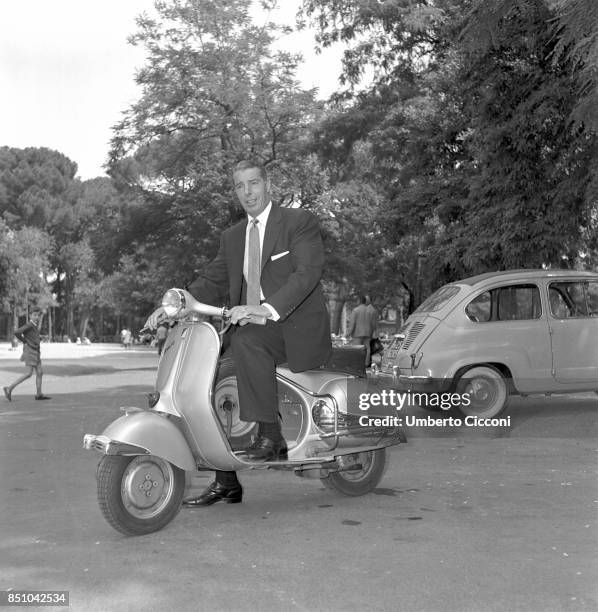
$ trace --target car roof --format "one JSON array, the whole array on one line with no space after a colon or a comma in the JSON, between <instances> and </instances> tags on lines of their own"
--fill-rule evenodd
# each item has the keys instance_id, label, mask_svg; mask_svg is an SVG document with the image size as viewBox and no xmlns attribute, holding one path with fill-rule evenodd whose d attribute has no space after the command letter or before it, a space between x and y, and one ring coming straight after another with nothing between
<instances>
[{"instance_id":1,"label":"car roof","mask_svg":"<svg viewBox=\"0 0 598 612\"><path fill-rule=\"evenodd\" d=\"M455 281L451 284L464 284L472 286L491 278L508 277L513 280L519 280L545 278L577 277L578 278L598 278L598 272L561 269L519 269L517 270L509 270L485 273Z\"/></svg>"}]
</instances>

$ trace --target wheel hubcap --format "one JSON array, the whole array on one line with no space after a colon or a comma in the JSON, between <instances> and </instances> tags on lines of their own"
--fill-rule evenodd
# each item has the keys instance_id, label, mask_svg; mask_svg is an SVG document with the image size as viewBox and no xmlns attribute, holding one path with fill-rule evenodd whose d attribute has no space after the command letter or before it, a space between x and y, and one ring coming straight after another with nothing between
<instances>
[{"instance_id":1,"label":"wheel hubcap","mask_svg":"<svg viewBox=\"0 0 598 612\"><path fill-rule=\"evenodd\" d=\"M149 458L145 457L135 457L127 467L122 477L121 497L124 505L128 512L138 518L149 518L159 513L168 502L173 492L174 484L174 475L171 464L156 457Z\"/></svg>"},{"instance_id":2,"label":"wheel hubcap","mask_svg":"<svg viewBox=\"0 0 598 612\"><path fill-rule=\"evenodd\" d=\"M227 434L234 438L238 438L250 433L254 426L254 422L249 422L241 421L237 396L237 388L234 380L224 379L217 386L214 393L215 399L214 403L218 417Z\"/></svg>"},{"instance_id":3,"label":"wheel hubcap","mask_svg":"<svg viewBox=\"0 0 598 612\"><path fill-rule=\"evenodd\" d=\"M342 456L338 459L342 469L338 473L344 480L354 482L360 481L368 477L373 465L373 455L369 452L362 452L364 453L353 454ZM355 469L351 469L351 465L355 467Z\"/></svg>"},{"instance_id":4,"label":"wheel hubcap","mask_svg":"<svg viewBox=\"0 0 598 612\"><path fill-rule=\"evenodd\" d=\"M490 404L496 400L497 394L496 386L490 381L485 379L477 378L472 380L469 389L473 399L477 403L484 406Z\"/></svg>"}]
</instances>

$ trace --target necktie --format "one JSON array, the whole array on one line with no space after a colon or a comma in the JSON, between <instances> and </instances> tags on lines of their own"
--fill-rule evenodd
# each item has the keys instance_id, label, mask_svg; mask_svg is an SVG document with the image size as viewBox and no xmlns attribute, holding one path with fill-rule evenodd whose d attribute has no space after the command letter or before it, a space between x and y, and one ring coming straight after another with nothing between
<instances>
[{"instance_id":1,"label":"necktie","mask_svg":"<svg viewBox=\"0 0 598 612\"><path fill-rule=\"evenodd\" d=\"M258 220L253 218L249 232L248 256L247 277L247 305L260 305L260 287L261 265L260 240L258 226L257 228Z\"/></svg>"}]
</instances>

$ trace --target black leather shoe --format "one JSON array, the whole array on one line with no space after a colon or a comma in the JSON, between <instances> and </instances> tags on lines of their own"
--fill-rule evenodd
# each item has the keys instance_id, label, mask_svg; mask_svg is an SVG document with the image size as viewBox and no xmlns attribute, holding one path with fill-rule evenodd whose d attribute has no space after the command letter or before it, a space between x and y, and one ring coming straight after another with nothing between
<instances>
[{"instance_id":1,"label":"black leather shoe","mask_svg":"<svg viewBox=\"0 0 598 612\"><path fill-rule=\"evenodd\" d=\"M285 440L277 442L265 437L261 436L256 439L256 440L246 452L246 456L249 460L258 461L265 461L288 460L288 451Z\"/></svg>"},{"instance_id":2,"label":"black leather shoe","mask_svg":"<svg viewBox=\"0 0 598 612\"><path fill-rule=\"evenodd\" d=\"M242 500L242 488L240 484L230 487L226 487L219 483L214 481L198 496L188 498L183 500L183 505L191 507L197 507L208 506L220 501L227 503L240 503Z\"/></svg>"}]
</instances>

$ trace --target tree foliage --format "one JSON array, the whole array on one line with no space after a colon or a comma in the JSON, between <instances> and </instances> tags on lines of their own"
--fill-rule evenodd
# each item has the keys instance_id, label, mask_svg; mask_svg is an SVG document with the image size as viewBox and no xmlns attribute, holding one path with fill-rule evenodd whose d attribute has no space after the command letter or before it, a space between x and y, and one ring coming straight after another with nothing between
<instances>
[{"instance_id":1,"label":"tree foliage","mask_svg":"<svg viewBox=\"0 0 598 612\"><path fill-rule=\"evenodd\" d=\"M487 270L521 267L575 265L585 237L592 234L596 193L592 170L596 163L596 140L591 128L573 119L579 114L578 96L587 66L573 62L572 15L568 27L562 20L565 12L542 0L439 0L433 3L396 0L376 3L351 1L305 0L304 12L319 25L321 45L342 39L351 45L344 56L345 83L356 85L367 62L373 68L374 79L366 90L350 90L335 99L336 105L316 133L315 144L324 161L340 169L339 180L355 171L352 150L367 141L376 161L370 181L381 188L381 216L390 248L397 257L406 255L411 282L423 253L428 288L458 277Z\"/></svg>"},{"instance_id":2,"label":"tree foliage","mask_svg":"<svg viewBox=\"0 0 598 612\"><path fill-rule=\"evenodd\" d=\"M553 61L557 64L562 62L569 64L578 76L576 80L576 92L577 98L571 117L573 121L581 123L585 128L596 132L598 128L598 4L593 0L554 0L551 4L556 14L555 22L556 40L553 52Z\"/></svg>"},{"instance_id":3,"label":"tree foliage","mask_svg":"<svg viewBox=\"0 0 598 612\"><path fill-rule=\"evenodd\" d=\"M4 147L0 149L0 200L1 246L0 282L2 289L4 311L26 312L29 305L36 305L45 308L50 305L57 306L57 334L85 335L75 319L81 324L89 317L89 313L101 300L101 284L104 275L115 271L124 245L119 242L126 206L122 195L117 192L110 179L98 179L84 183L76 178L77 165L60 153L43 148L20 149Z\"/></svg>"},{"instance_id":4,"label":"tree foliage","mask_svg":"<svg viewBox=\"0 0 598 612\"><path fill-rule=\"evenodd\" d=\"M26 313L29 306L35 306L44 309L53 303L46 277L50 272L50 265L48 257L51 244L50 236L37 228L25 227L15 230L10 229L4 222L0 220L0 286L1 306L3 311L19 314Z\"/></svg>"},{"instance_id":5,"label":"tree foliage","mask_svg":"<svg viewBox=\"0 0 598 612\"><path fill-rule=\"evenodd\" d=\"M345 45L341 88L325 104L297 82L298 55L274 49L273 43L285 30L271 23L258 27L251 21L251 0L156 0L153 16L140 15L130 43L144 47L147 59L136 77L142 92L115 127L109 155L110 178L79 181L76 164L55 150L0 148L0 285L6 309L55 300L62 332L82 334L99 311L118 317L142 317L152 308L164 287L188 283L215 254L221 230L242 217L230 183L230 165L244 156L256 157L267 164L274 183L273 199L280 204L306 207L320 216L327 254L326 285L337 306L361 290L391 299L404 288L418 300L441 283L478 272L519 267L596 265L598 254L597 208L598 6L594 0L303 0L302 18L317 26L317 46Z\"/></svg>"},{"instance_id":6,"label":"tree foliage","mask_svg":"<svg viewBox=\"0 0 598 612\"><path fill-rule=\"evenodd\" d=\"M300 88L295 75L299 57L284 51L273 51L272 44L279 32L272 22L263 27L254 26L250 17L250 0L173 0L155 3L156 17L143 16L138 21L138 32L131 37L131 43L146 47L147 62L136 77L143 90L140 99L129 108L115 129L110 158L111 176L141 196L137 205L130 208L129 227L135 226L149 254L155 254L157 280L181 283L190 282L201 268L215 255L221 230L240 218L241 212L234 198L230 176L231 164L244 157L256 157L268 166L276 186L274 197L280 203L291 202L301 189L295 174L302 145L306 141L310 126L321 111L313 91Z\"/></svg>"}]
</instances>

